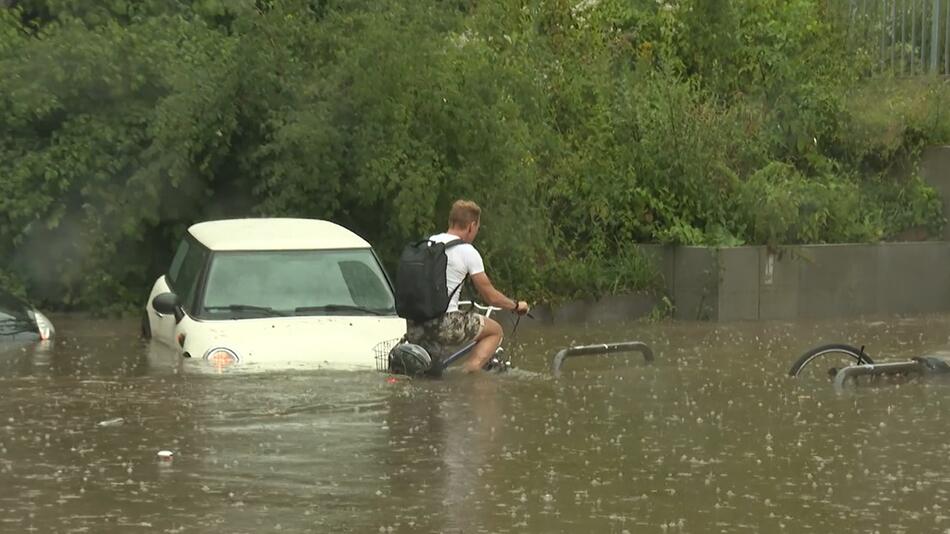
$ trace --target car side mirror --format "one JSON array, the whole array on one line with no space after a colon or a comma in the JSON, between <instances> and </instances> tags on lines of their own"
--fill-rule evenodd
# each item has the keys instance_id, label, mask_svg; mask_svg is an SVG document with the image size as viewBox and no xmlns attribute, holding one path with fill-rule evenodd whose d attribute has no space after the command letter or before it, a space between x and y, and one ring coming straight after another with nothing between
<instances>
[{"instance_id":1,"label":"car side mirror","mask_svg":"<svg viewBox=\"0 0 950 534\"><path fill-rule=\"evenodd\" d=\"M180 306L178 296L172 292L167 292L157 295L152 301L152 305L155 311L164 315L171 315L176 314Z\"/></svg>"}]
</instances>

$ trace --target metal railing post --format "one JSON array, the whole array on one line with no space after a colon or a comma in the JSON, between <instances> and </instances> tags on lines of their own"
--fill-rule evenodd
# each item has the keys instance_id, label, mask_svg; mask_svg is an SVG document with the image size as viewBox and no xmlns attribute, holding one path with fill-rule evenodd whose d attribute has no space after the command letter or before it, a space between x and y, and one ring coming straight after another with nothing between
<instances>
[{"instance_id":1,"label":"metal railing post","mask_svg":"<svg viewBox=\"0 0 950 534\"><path fill-rule=\"evenodd\" d=\"M891 14L889 26L890 30L889 31L891 39L890 66L892 76L896 70L895 66L896 60L897 38L897 0L891 0Z\"/></svg>"},{"instance_id":2,"label":"metal railing post","mask_svg":"<svg viewBox=\"0 0 950 534\"><path fill-rule=\"evenodd\" d=\"M906 52L905 48L906 44L906 0L901 0L900 11L900 27L901 38L900 49L900 75L903 76L905 72L906 62Z\"/></svg>"},{"instance_id":3,"label":"metal railing post","mask_svg":"<svg viewBox=\"0 0 950 534\"><path fill-rule=\"evenodd\" d=\"M909 70L912 77L915 73L916 53L916 7L919 0L911 0L911 29L910 52L910 66Z\"/></svg>"},{"instance_id":4,"label":"metal railing post","mask_svg":"<svg viewBox=\"0 0 950 534\"><path fill-rule=\"evenodd\" d=\"M887 10L886 0L881 0L881 9L879 22L877 26L880 33L879 42L879 54L878 58L880 71L883 72L885 69L885 65L886 61L885 56L886 28L886 8Z\"/></svg>"},{"instance_id":5,"label":"metal railing post","mask_svg":"<svg viewBox=\"0 0 950 534\"><path fill-rule=\"evenodd\" d=\"M929 10L930 5L929 0L921 0L921 18L920 41L920 56L921 74L926 74L929 69L927 59L929 32L928 24Z\"/></svg>"},{"instance_id":6,"label":"metal railing post","mask_svg":"<svg viewBox=\"0 0 950 534\"><path fill-rule=\"evenodd\" d=\"M939 17L941 0L933 0L933 3L931 17L932 24L931 25L930 70L931 74L935 75L937 74L939 55L939 44L940 40L939 35Z\"/></svg>"}]
</instances>

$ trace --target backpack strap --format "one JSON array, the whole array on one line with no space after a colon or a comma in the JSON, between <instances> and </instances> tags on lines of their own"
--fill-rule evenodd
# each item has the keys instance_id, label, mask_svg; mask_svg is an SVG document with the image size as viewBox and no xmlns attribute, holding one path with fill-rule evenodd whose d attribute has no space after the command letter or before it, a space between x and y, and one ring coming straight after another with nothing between
<instances>
[{"instance_id":1,"label":"backpack strap","mask_svg":"<svg viewBox=\"0 0 950 534\"><path fill-rule=\"evenodd\" d=\"M445 243L445 250L458 245L465 244L464 240L460 238L450 241ZM464 278L449 295L449 299L451 300L455 294L465 283L469 277L469 275L467 272Z\"/></svg>"},{"instance_id":2,"label":"backpack strap","mask_svg":"<svg viewBox=\"0 0 950 534\"><path fill-rule=\"evenodd\" d=\"M443 243L446 250L453 247L458 245L465 244L465 241L460 238ZM426 239L422 239L413 243L413 246L417 247L423 244L427 244L430 246L441 243L428 238Z\"/></svg>"},{"instance_id":3,"label":"backpack strap","mask_svg":"<svg viewBox=\"0 0 950 534\"><path fill-rule=\"evenodd\" d=\"M450 301L455 294L455 293L459 291L459 290L465 283L469 277L467 273L463 279L449 295L449 297Z\"/></svg>"}]
</instances>

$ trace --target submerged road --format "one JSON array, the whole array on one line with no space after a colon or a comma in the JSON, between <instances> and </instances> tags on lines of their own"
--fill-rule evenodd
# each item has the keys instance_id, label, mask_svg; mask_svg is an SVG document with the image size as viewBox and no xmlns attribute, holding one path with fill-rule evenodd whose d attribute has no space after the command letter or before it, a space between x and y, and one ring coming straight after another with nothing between
<instances>
[{"instance_id":1,"label":"submerged road","mask_svg":"<svg viewBox=\"0 0 950 534\"><path fill-rule=\"evenodd\" d=\"M828 381L804 381L786 377L789 364L808 347L835 341L866 345L878 362L948 347L950 316L807 323L644 323L525 329L509 352L518 369L506 375L472 377L450 372L443 380L386 381L384 374L316 371L304 369L215 374L191 361L184 365L136 339L136 322L69 319L56 320L59 336L53 346L0 351L0 532L660 532L926 532L950 530L950 475L945 468L950 451L950 386L937 382L913 381L834 393ZM647 366L640 355L572 358L557 380L550 375L551 357L566 346L630 340L647 342L657 359Z\"/></svg>"}]
</instances>

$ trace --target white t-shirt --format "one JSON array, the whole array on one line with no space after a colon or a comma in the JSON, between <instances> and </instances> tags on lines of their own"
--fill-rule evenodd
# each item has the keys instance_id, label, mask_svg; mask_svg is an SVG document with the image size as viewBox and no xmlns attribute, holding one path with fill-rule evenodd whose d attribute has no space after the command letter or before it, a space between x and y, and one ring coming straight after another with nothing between
<instances>
[{"instance_id":1,"label":"white t-shirt","mask_svg":"<svg viewBox=\"0 0 950 534\"><path fill-rule=\"evenodd\" d=\"M446 249L447 262L446 275L447 291L451 294L467 275L471 276L485 271L482 258L474 246L468 243L462 243ZM429 239L436 242L446 243L458 239L458 236L447 233L432 235ZM454 294L447 308L447 312L457 311L459 298L462 288L459 288Z\"/></svg>"}]
</instances>

